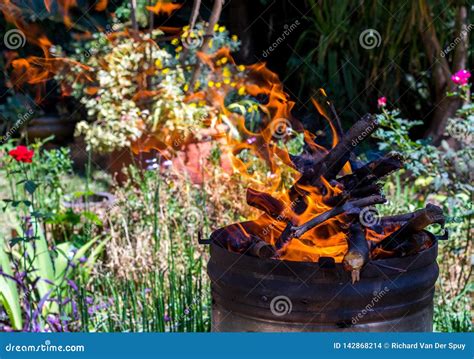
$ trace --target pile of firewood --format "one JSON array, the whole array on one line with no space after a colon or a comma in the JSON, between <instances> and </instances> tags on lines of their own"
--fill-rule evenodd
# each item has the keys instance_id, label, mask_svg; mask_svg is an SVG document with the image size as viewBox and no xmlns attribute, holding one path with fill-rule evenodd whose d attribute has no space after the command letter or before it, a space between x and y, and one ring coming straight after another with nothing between
<instances>
[{"instance_id":1,"label":"pile of firewood","mask_svg":"<svg viewBox=\"0 0 474 359\"><path fill-rule=\"evenodd\" d=\"M444 225L445 221L441 208L431 204L412 213L378 218L375 224L369 228L376 233L391 233L378 242L366 240L367 225L361 221L360 214L365 208L386 202L381 190L380 180L389 174L403 167L403 157L399 154L390 153L364 165L356 158L355 148L372 134L379 126L376 118L370 115L366 115L358 121L344 134L336 114L334 123L340 140L332 149L325 154L315 148L307 147L302 155L290 156L293 167L302 175L289 191L292 206L290 211L287 204L269 194L249 188L247 192L247 203L263 212L279 223L284 223L284 229L277 238L269 243L259 236L259 228L255 228L256 224L251 221L231 225L216 231L211 235L211 240L229 250L262 258L278 258L289 242L295 238L299 238L308 231L336 216L344 215L346 227L341 229L347 233L348 250L343 259L344 268L351 273L353 282L359 280L360 270L369 260L389 256L403 256L415 254L431 246L436 239L423 229L434 223ZM304 212L307 206L306 198L308 185L323 195L325 205L332 209L314 217L302 224L296 225L295 216ZM327 197L327 183L340 189L337 195ZM351 164L352 173L337 177L347 162Z\"/></svg>"}]
</instances>

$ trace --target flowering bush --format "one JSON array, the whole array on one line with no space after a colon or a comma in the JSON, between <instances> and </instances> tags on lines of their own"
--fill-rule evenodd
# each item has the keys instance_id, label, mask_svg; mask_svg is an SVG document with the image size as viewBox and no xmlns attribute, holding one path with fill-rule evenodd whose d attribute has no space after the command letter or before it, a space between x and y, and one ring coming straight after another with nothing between
<instances>
[{"instance_id":1,"label":"flowering bush","mask_svg":"<svg viewBox=\"0 0 474 359\"><path fill-rule=\"evenodd\" d=\"M205 107L198 108L192 104L185 102L183 87L185 79L182 68L176 65L172 56L165 50L158 47L147 35L138 41L128 37L120 38L120 42L111 48L111 52L104 57L101 66L94 69L97 87L93 88L87 87L84 91L93 92L92 97L83 96L81 99L94 122L83 121L78 124L76 134L83 134L89 146L103 152L108 152L121 148L130 146L132 142L138 140L144 132L151 133L157 133L165 128L168 133L161 134L167 136L169 132L185 130L193 126L200 126L201 119L208 115ZM155 31L154 36L161 33Z\"/></svg>"},{"instance_id":2,"label":"flowering bush","mask_svg":"<svg viewBox=\"0 0 474 359\"><path fill-rule=\"evenodd\" d=\"M199 128L217 125L218 106L202 96L194 98L188 93L195 66L199 61L197 54L204 38L205 23L198 23L192 31L187 26L182 29L181 34L170 42L158 46L158 37L164 34L159 30L155 30L150 34L138 34L134 37L122 34L112 37L96 36L91 40L95 45L85 45L87 56L82 51L77 51L76 59L89 66L94 84L74 83L72 93L85 105L89 120L80 122L77 126L76 135L84 135L88 146L102 152L107 152L130 146L144 135L151 135L169 147L174 138L184 139L191 134L199 138ZM239 95L244 96L243 88L237 88L237 78L242 77L245 67L228 62L228 57L222 56L214 66L202 66L193 85L193 91L204 91L209 88L219 89L223 85L235 87ZM213 52L225 48L231 51L236 50L240 44L235 36L230 38L227 30L222 26L216 25L215 33L209 44L209 50ZM74 82L75 76L67 75L69 81ZM77 71L84 71L81 66Z\"/></svg>"}]
</instances>

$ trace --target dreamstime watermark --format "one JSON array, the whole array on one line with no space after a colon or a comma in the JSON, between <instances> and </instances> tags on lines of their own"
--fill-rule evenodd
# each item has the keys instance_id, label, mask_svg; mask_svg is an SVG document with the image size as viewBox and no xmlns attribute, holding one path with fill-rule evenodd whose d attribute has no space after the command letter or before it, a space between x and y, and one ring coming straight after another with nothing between
<instances>
[{"instance_id":1,"label":"dreamstime watermark","mask_svg":"<svg viewBox=\"0 0 474 359\"><path fill-rule=\"evenodd\" d=\"M354 326L355 325L368 313L372 311L375 306L390 290L387 286L382 289L382 290L373 292L373 296L371 300L357 315L352 318L351 322Z\"/></svg>"},{"instance_id":2,"label":"dreamstime watermark","mask_svg":"<svg viewBox=\"0 0 474 359\"><path fill-rule=\"evenodd\" d=\"M184 47L188 49L193 50L198 48L201 47L204 41L204 37L201 32L193 29L189 31L184 34L186 35L181 37L183 46Z\"/></svg>"},{"instance_id":3,"label":"dreamstime watermark","mask_svg":"<svg viewBox=\"0 0 474 359\"><path fill-rule=\"evenodd\" d=\"M378 210L374 207L365 207L360 211L359 216L359 220L362 225L366 227L372 227L379 224L380 222L380 218Z\"/></svg>"},{"instance_id":4,"label":"dreamstime watermark","mask_svg":"<svg viewBox=\"0 0 474 359\"><path fill-rule=\"evenodd\" d=\"M270 125L270 130L273 137L277 139L282 139L292 132L292 128L291 123L288 119L284 118L280 118L273 120Z\"/></svg>"},{"instance_id":5,"label":"dreamstime watermark","mask_svg":"<svg viewBox=\"0 0 474 359\"><path fill-rule=\"evenodd\" d=\"M5 33L3 39L5 47L11 50L16 50L22 47L26 44L26 37L24 33L20 30L18 29L11 29Z\"/></svg>"},{"instance_id":6,"label":"dreamstime watermark","mask_svg":"<svg viewBox=\"0 0 474 359\"><path fill-rule=\"evenodd\" d=\"M105 45L108 41L107 36L115 32L119 29L120 25L119 23L113 23L112 25L108 24L106 25L105 30L98 36L100 36L97 41L98 42L92 42L92 46L91 48L84 51L84 55L88 58L96 54L97 54L101 47Z\"/></svg>"},{"instance_id":7,"label":"dreamstime watermark","mask_svg":"<svg viewBox=\"0 0 474 359\"><path fill-rule=\"evenodd\" d=\"M165 322L170 322L170 330L174 330L178 329L180 325L182 325L185 320L189 318L190 314L195 310L198 304L203 302L203 297L201 296L195 296L192 300L189 306L188 306L184 309L183 314L174 320L165 314L165 319L164 317Z\"/></svg>"},{"instance_id":8,"label":"dreamstime watermark","mask_svg":"<svg viewBox=\"0 0 474 359\"><path fill-rule=\"evenodd\" d=\"M378 121L373 121L364 131L354 139L353 139L352 143L351 143L353 147L355 147L368 136L370 135L378 124Z\"/></svg>"},{"instance_id":9,"label":"dreamstime watermark","mask_svg":"<svg viewBox=\"0 0 474 359\"><path fill-rule=\"evenodd\" d=\"M276 225L281 222L286 220L290 217L288 215L290 211L294 211L293 210L299 201L301 199L295 199L281 211L276 218L273 218L271 223L264 227L261 233L264 237L268 235L272 230L276 229Z\"/></svg>"},{"instance_id":10,"label":"dreamstime watermark","mask_svg":"<svg viewBox=\"0 0 474 359\"><path fill-rule=\"evenodd\" d=\"M203 209L197 208L199 207L189 206L191 207L187 207L183 214L182 219L183 217L183 222L188 228L193 229L194 229L202 224L203 214Z\"/></svg>"},{"instance_id":11,"label":"dreamstime watermark","mask_svg":"<svg viewBox=\"0 0 474 359\"><path fill-rule=\"evenodd\" d=\"M32 345L21 345L10 343L5 346L5 351L8 352L85 352L85 345L53 345L50 340L45 340L44 344Z\"/></svg>"},{"instance_id":12,"label":"dreamstime watermark","mask_svg":"<svg viewBox=\"0 0 474 359\"><path fill-rule=\"evenodd\" d=\"M30 107L27 111L21 114L18 114L18 121L16 121L14 125L3 135L0 141L1 145L7 142L23 125L31 119L34 114L34 110Z\"/></svg>"},{"instance_id":13,"label":"dreamstime watermark","mask_svg":"<svg viewBox=\"0 0 474 359\"><path fill-rule=\"evenodd\" d=\"M461 31L460 35L455 38L449 45L440 52L440 57L444 57L450 52L456 48L463 40L464 37L467 36L472 29L474 29L474 24L469 24L466 29L461 30Z\"/></svg>"},{"instance_id":14,"label":"dreamstime watermark","mask_svg":"<svg viewBox=\"0 0 474 359\"><path fill-rule=\"evenodd\" d=\"M380 46L382 41L381 35L380 34L377 30L373 29L367 29L363 31L362 31L359 36L359 42L361 46L362 47L367 50L370 50Z\"/></svg>"},{"instance_id":15,"label":"dreamstime watermark","mask_svg":"<svg viewBox=\"0 0 474 359\"><path fill-rule=\"evenodd\" d=\"M284 25L284 30L280 36L265 50L263 51L262 56L266 58L272 52L282 43L283 43L288 36L297 28L300 24L299 20L296 20L295 22L289 25L287 24Z\"/></svg>"},{"instance_id":16,"label":"dreamstime watermark","mask_svg":"<svg viewBox=\"0 0 474 359\"><path fill-rule=\"evenodd\" d=\"M272 299L270 305L270 309L273 315L278 316L283 316L288 314L291 313L292 309L292 304L291 300L287 296L281 295L277 296Z\"/></svg>"}]
</instances>

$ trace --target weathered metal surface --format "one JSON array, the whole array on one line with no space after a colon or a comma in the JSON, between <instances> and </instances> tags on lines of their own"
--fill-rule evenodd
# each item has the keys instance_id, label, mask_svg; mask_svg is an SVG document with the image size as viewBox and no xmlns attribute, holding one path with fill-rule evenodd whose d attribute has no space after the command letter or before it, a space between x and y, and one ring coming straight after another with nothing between
<instances>
[{"instance_id":1,"label":"weathered metal surface","mask_svg":"<svg viewBox=\"0 0 474 359\"><path fill-rule=\"evenodd\" d=\"M433 299L434 285L438 276L438 266L436 262L437 245L414 256L386 259L369 262L362 270L360 281L352 285L349 273L344 271L341 264L328 264L324 266L316 263L280 261L269 259L262 259L230 252L211 243L211 256L208 266L208 271L211 281L213 303L212 314L212 330L224 332L231 331L280 332L323 331L410 331L432 331Z\"/></svg>"}]
</instances>

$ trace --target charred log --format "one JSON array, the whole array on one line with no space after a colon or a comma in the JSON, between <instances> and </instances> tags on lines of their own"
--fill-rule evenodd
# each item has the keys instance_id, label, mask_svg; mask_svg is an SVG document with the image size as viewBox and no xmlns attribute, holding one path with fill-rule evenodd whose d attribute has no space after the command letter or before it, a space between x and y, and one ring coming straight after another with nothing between
<instances>
[{"instance_id":1,"label":"charred log","mask_svg":"<svg viewBox=\"0 0 474 359\"><path fill-rule=\"evenodd\" d=\"M402 227L381 241L377 246L385 250L394 250L413 238L414 234L421 231L428 226L435 223L444 226L445 222L445 218L441 208L432 204L428 204L425 208L416 211L410 214L399 216L394 216L390 218L392 219L395 217L407 219L408 218L407 222L402 225ZM387 217L385 217L385 221L387 221Z\"/></svg>"},{"instance_id":2,"label":"charred log","mask_svg":"<svg viewBox=\"0 0 474 359\"><path fill-rule=\"evenodd\" d=\"M275 256L276 254L275 248L271 245L258 237L254 236L251 236L253 242L250 246L248 250L248 253L252 256L265 259L271 258Z\"/></svg>"},{"instance_id":3,"label":"charred log","mask_svg":"<svg viewBox=\"0 0 474 359\"><path fill-rule=\"evenodd\" d=\"M369 259L369 248L368 243L365 237L365 233L362 226L359 222L355 222L350 225L347 241L348 241L348 251L343 259L343 266L345 270L351 272L352 282L353 284L360 280L360 271Z\"/></svg>"},{"instance_id":4,"label":"charred log","mask_svg":"<svg viewBox=\"0 0 474 359\"><path fill-rule=\"evenodd\" d=\"M378 123L376 118L369 114L366 114L363 118L356 122L348 131L336 146L320 161L316 164L313 170L313 173L309 174L311 177L311 183L316 183L322 175L328 180L334 179L348 161L352 152L357 146L371 135L378 127Z\"/></svg>"},{"instance_id":5,"label":"charred log","mask_svg":"<svg viewBox=\"0 0 474 359\"><path fill-rule=\"evenodd\" d=\"M381 184L374 183L363 187L353 189L349 191L345 190L339 194L328 198L324 199L324 203L330 207L334 207L339 205L347 201L347 200L365 197L373 195L381 195Z\"/></svg>"},{"instance_id":6,"label":"charred log","mask_svg":"<svg viewBox=\"0 0 474 359\"><path fill-rule=\"evenodd\" d=\"M267 193L248 188L246 196L247 203L252 206L263 211L273 218L277 218L285 209L285 205L283 202Z\"/></svg>"},{"instance_id":7,"label":"charred log","mask_svg":"<svg viewBox=\"0 0 474 359\"><path fill-rule=\"evenodd\" d=\"M391 153L387 155L369 163L362 167L355 170L352 174L344 176L338 179L337 182L343 185L346 190L351 190L357 187L365 186L381 179L391 173L402 168L403 166L403 159L401 155L397 153Z\"/></svg>"}]
</instances>

